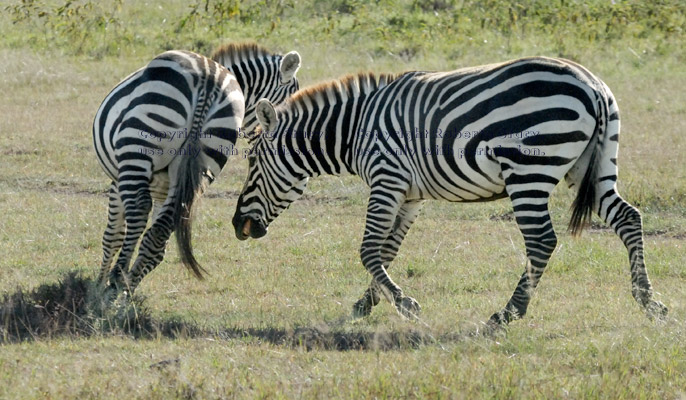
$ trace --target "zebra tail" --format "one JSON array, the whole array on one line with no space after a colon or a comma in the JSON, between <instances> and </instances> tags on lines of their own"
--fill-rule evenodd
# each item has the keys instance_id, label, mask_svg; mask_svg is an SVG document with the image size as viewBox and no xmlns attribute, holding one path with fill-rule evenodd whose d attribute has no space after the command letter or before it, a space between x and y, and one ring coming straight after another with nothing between
<instances>
[{"instance_id":1,"label":"zebra tail","mask_svg":"<svg viewBox=\"0 0 686 400\"><path fill-rule=\"evenodd\" d=\"M572 205L572 213L568 227L569 232L576 237L580 236L583 230L589 225L591 221L595 197L596 197L596 182L598 162L597 161L597 155L598 151L596 146L589 160L589 165L580 185L575 199Z\"/></svg>"},{"instance_id":2,"label":"zebra tail","mask_svg":"<svg viewBox=\"0 0 686 400\"><path fill-rule=\"evenodd\" d=\"M568 230L573 236L578 237L586 227L590 225L596 196L596 187L601 149L601 140L603 127L607 125L607 102L601 93L596 92L599 108L599 115L596 123L596 127L589 145L594 146L589 160L587 169L581 182L575 199L572 205L572 213L568 227Z\"/></svg>"},{"instance_id":3,"label":"zebra tail","mask_svg":"<svg viewBox=\"0 0 686 400\"><path fill-rule=\"evenodd\" d=\"M192 236L192 224L195 213L194 209L204 190L204 170L201 164L201 144L199 140L199 136L191 132L184 146L186 151L176 156L183 158L178 170L178 174L174 204L174 225L176 240L182 263L199 279L203 279L204 270L194 256L191 240Z\"/></svg>"}]
</instances>

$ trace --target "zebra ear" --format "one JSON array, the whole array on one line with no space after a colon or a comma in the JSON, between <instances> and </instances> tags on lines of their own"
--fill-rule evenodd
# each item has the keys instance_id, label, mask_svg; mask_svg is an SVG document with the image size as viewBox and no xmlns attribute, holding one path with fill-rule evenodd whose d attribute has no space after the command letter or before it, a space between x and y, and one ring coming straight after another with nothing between
<instances>
[{"instance_id":1,"label":"zebra ear","mask_svg":"<svg viewBox=\"0 0 686 400\"><path fill-rule=\"evenodd\" d=\"M266 99L262 99L257 102L256 108L256 112L257 118L262 128L263 132L271 133L276 127L276 113L274 107L270 101Z\"/></svg>"},{"instance_id":2,"label":"zebra ear","mask_svg":"<svg viewBox=\"0 0 686 400\"><path fill-rule=\"evenodd\" d=\"M296 73L301 65L301 57L297 51L291 51L284 56L281 61L280 70L282 75L281 80L283 84L290 82L294 78Z\"/></svg>"}]
</instances>

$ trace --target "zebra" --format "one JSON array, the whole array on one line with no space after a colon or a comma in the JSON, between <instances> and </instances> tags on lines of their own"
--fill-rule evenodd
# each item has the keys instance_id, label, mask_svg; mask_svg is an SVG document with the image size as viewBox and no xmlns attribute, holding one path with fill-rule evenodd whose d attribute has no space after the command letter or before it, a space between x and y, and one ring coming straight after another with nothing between
<instances>
[{"instance_id":1,"label":"zebra","mask_svg":"<svg viewBox=\"0 0 686 400\"><path fill-rule=\"evenodd\" d=\"M413 317L421 310L419 303L393 282L387 271L397 254L403 240L427 199L437 199L455 202L483 202L509 197L526 247L527 266L506 306L489 318L487 327L502 327L525 315L532 295L557 244L548 209L549 194L562 178L577 191L569 228L574 235L579 235L595 211L617 234L628 249L633 296L651 318L667 314L667 308L655 299L644 261L641 214L617 193L617 157L620 123L617 103L609 88L583 66L569 60L533 57L446 72L408 72L396 75L361 73L300 90L276 108L267 99L257 103L257 116L264 131L252 138L248 174L232 220L238 240L264 237L271 222L303 194L310 176L356 174L370 187L365 229L359 253L363 265L373 278L369 287L353 307L354 317L368 316L384 294L402 316Z\"/></svg>"},{"instance_id":2,"label":"zebra","mask_svg":"<svg viewBox=\"0 0 686 400\"><path fill-rule=\"evenodd\" d=\"M230 155L238 154L234 147L242 128L249 133L258 125L255 114L255 101L263 97L279 103L299 89L296 73L301 63L300 55L294 51L284 55L274 54L253 43L230 43L219 48L210 58L188 51L167 51L157 56L144 67L130 75L117 85L103 101L94 119L93 132L94 147L100 164L112 181L109 191L108 223L102 239L103 257L98 281L113 291L133 291L145 276L162 261L170 233L175 230L181 261L200 279L203 271L193 254L191 243L192 209L204 187L216 178ZM132 254L143 234L136 260L129 271ZM153 212L152 225L145 231L151 208ZM115 267L111 266L118 251Z\"/></svg>"}]
</instances>

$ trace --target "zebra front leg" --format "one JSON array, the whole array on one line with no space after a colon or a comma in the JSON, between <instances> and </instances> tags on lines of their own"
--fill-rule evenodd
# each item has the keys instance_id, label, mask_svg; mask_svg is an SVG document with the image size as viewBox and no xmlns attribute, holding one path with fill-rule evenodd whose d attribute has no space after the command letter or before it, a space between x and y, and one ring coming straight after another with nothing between
<instances>
[{"instance_id":1,"label":"zebra front leg","mask_svg":"<svg viewBox=\"0 0 686 400\"><path fill-rule=\"evenodd\" d=\"M660 302L653 299L653 290L644 261L642 220L640 212L634 207L620 197L614 186L608 190L600 197L600 205L599 216L610 226L621 239L628 251L630 263L632 294L634 298L645 311L650 319L665 317L668 311L667 307Z\"/></svg>"},{"instance_id":2,"label":"zebra front leg","mask_svg":"<svg viewBox=\"0 0 686 400\"><path fill-rule=\"evenodd\" d=\"M424 201L422 200L411 200L404 203L400 208L398 214L395 219L391 233L384 242L381 248L382 267L387 270L395 258L404 239L407 233L419 214ZM377 305L380 301L381 290L374 278L372 278L370 285L359 300L355 304L353 308L353 316L356 318L368 316L371 312L373 307Z\"/></svg>"},{"instance_id":3,"label":"zebra front leg","mask_svg":"<svg viewBox=\"0 0 686 400\"><path fill-rule=\"evenodd\" d=\"M378 189L373 188L367 210L365 231L360 251L361 259L363 264L383 293L396 308L399 313L406 317L415 317L419 312L421 307L413 298L404 296L402 289L391 279L384 267L381 252L382 248L392 231L401 206L404 201L404 194L389 190L384 188Z\"/></svg>"},{"instance_id":4,"label":"zebra front leg","mask_svg":"<svg viewBox=\"0 0 686 400\"><path fill-rule=\"evenodd\" d=\"M490 317L488 325L497 326L507 325L512 320L521 318L525 315L534 290L538 283L557 244L557 240L548 210L548 192L538 192L541 197L531 197L536 195L536 191L530 191L526 198L511 194L516 221L524 239L527 258L527 266L525 271L522 275L512 296L504 308Z\"/></svg>"},{"instance_id":5,"label":"zebra front leg","mask_svg":"<svg viewBox=\"0 0 686 400\"><path fill-rule=\"evenodd\" d=\"M102 285L106 283L108 277L116 254L122 248L126 230L126 224L124 216L124 206L119 195L116 183L113 181L110 186L108 208L108 219L107 226L104 232L102 242L103 255L100 272L98 279L98 283Z\"/></svg>"}]
</instances>

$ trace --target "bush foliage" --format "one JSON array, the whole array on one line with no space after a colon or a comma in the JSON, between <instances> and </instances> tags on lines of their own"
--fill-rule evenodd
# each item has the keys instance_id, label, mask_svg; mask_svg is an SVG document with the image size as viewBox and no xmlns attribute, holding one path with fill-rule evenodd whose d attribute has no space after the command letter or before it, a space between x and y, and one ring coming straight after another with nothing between
<instances>
[{"instance_id":1,"label":"bush foliage","mask_svg":"<svg viewBox=\"0 0 686 400\"><path fill-rule=\"evenodd\" d=\"M506 3L498 0L379 0L371 2L358 0L312 1L278 0L196 0L190 4L175 2L158 6L123 0L100 2L89 0L59 0L57 6L48 0L20 0L3 8L15 29L3 40L11 46L30 46L42 49L56 48L71 54L84 54L92 56L115 55L133 51L157 51L170 48L185 48L208 52L212 44L224 39L247 38L258 40L278 38L284 42L305 41L311 38L322 44L358 46L372 52L391 52L405 58L412 58L428 49L436 51L458 48L465 44L495 41L510 49L519 41L534 40L564 55L570 49L591 44L599 47L625 42L641 41L653 44L653 50L665 52L678 48L678 43L683 40L686 27L686 8L680 0L661 0L650 2L635 0L622 1L596 0L579 1L567 0L524 0Z\"/></svg>"}]
</instances>

